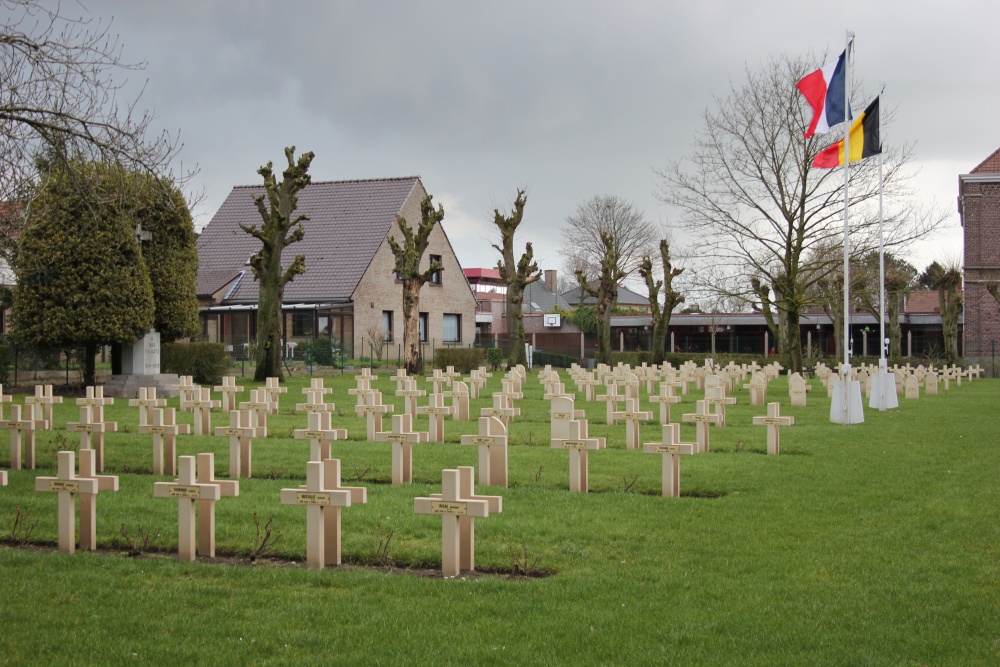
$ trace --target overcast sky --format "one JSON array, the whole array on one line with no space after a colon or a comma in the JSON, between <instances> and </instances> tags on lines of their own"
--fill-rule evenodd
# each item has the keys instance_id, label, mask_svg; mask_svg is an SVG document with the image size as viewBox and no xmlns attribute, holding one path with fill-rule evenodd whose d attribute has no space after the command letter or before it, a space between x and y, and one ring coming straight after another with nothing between
<instances>
[{"instance_id":1,"label":"overcast sky","mask_svg":"<svg viewBox=\"0 0 1000 667\"><path fill-rule=\"evenodd\" d=\"M896 107L895 122L883 130L883 142L914 142L921 196L949 211L951 228L919 247L910 259L921 268L931 260L959 256L962 241L955 204L958 179L1000 146L1000 77L995 46L1000 7L996 0L842 2L722 1L450 1L84 0L82 6L64 2L65 13L89 11L94 18L113 19L112 32L119 34L126 60L148 62L144 72L130 74L130 85L146 84L141 106L155 108L159 127L181 133L183 163L201 169L193 184L208 195L195 213L198 224L206 224L234 185L259 184L256 168L270 160L280 165L285 145L315 152L314 181L418 175L446 211L444 226L464 267L495 266L497 254L491 249L493 208L509 209L518 186L530 193L518 242L532 241L541 268L559 268L560 227L580 203L596 194L613 194L631 201L651 220L671 223L672 213L657 201L655 169L688 153L705 111L750 69L783 54L813 58L817 67L844 47L846 29L855 31L856 78L871 95L884 83L883 108Z\"/></svg>"}]
</instances>

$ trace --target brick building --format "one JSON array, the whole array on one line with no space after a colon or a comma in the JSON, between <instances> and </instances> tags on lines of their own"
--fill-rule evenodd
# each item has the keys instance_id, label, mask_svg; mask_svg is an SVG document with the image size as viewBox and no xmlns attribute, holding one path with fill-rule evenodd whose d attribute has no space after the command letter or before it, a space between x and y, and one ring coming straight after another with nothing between
<instances>
[{"instance_id":1,"label":"brick building","mask_svg":"<svg viewBox=\"0 0 1000 667\"><path fill-rule=\"evenodd\" d=\"M986 288L992 283L1000 283L1000 148L970 172L959 176L958 208L964 232L964 280L965 284L964 305L964 356L970 359L982 359L993 356L994 346L1000 349L1000 306Z\"/></svg>"},{"instance_id":2,"label":"brick building","mask_svg":"<svg viewBox=\"0 0 1000 667\"><path fill-rule=\"evenodd\" d=\"M394 258L386 240L389 235L400 238L395 216L401 215L415 228L420 222L420 204L426 192L418 176L369 180L314 182L299 192L296 213L306 215L304 239L284 249L283 264L287 267L297 254L304 254L306 270L286 286L283 299L286 355L301 356L302 344L319 337L329 338L334 348L352 356L368 355L370 342L381 334L391 347L403 341L402 285L394 279ZM251 196L265 193L262 186L236 186L198 238L199 269L197 285L203 329L206 340L227 342L238 355L240 345L252 343L256 335L257 284L247 261L261 244L238 226L262 223ZM436 224L421 262L424 269L435 259L442 262L444 269L422 288L419 301L421 338L430 346L471 345L475 337L475 299L443 228Z\"/></svg>"}]
</instances>

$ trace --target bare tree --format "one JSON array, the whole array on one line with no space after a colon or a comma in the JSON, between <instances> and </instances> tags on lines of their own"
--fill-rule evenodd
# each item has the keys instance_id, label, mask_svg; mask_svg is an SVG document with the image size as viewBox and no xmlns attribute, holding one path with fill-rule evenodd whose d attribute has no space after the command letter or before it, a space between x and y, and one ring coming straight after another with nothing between
<instances>
[{"instance_id":1,"label":"bare tree","mask_svg":"<svg viewBox=\"0 0 1000 667\"><path fill-rule=\"evenodd\" d=\"M133 170L162 174L179 147L175 139L165 133L150 139L147 134L154 116L138 110L138 99L119 100L122 84L114 76L143 68L143 63L131 64L122 60L121 48L108 23L65 15L65 5L28 0L0 0L6 18L0 31L0 157L0 201L20 200L26 193L26 185L38 176L36 157L44 153L49 160L72 158L122 164Z\"/></svg>"},{"instance_id":2,"label":"bare tree","mask_svg":"<svg viewBox=\"0 0 1000 667\"><path fill-rule=\"evenodd\" d=\"M673 288L673 280L683 272L684 268L674 268L671 262L669 241L661 238L659 246L663 280L654 280L654 272L651 258L647 255L641 261L638 270L646 283L650 307L652 330L651 355L650 361L653 365L661 364L664 360L667 335L672 312L676 306L685 301L685 297ZM660 309L659 294L661 288L664 288L664 301L662 313Z\"/></svg>"},{"instance_id":3,"label":"bare tree","mask_svg":"<svg viewBox=\"0 0 1000 667\"><path fill-rule=\"evenodd\" d=\"M419 267L424 253L429 243L429 237L435 225L441 222L444 216L443 205L434 210L431 195L426 195L421 203L421 220L415 233L404 217L397 215L397 225L403 237L402 245L391 235L386 238L395 259L394 269L395 274L402 284L403 296L403 341L405 365L407 372L411 374L419 374L424 369L420 344L419 325L419 296L422 286L431 279L434 274L444 270L442 265L439 261L431 262L426 271L420 272Z\"/></svg>"},{"instance_id":4,"label":"bare tree","mask_svg":"<svg viewBox=\"0 0 1000 667\"><path fill-rule=\"evenodd\" d=\"M697 137L693 154L656 172L662 179L658 197L682 212L681 224L697 238L702 262L743 276L743 296L758 303L762 313L776 307L779 322L768 322L780 339L779 348L789 356L789 367L797 371L802 365L802 349L799 329L800 313L811 304L809 287L828 275L838 261L833 256L818 262L807 261L810 251L843 236L843 171L811 169L812 159L830 143L830 136L803 138L807 107L794 86L815 64L785 56L770 61L760 72L747 69L745 83L733 85L727 97L716 101L718 110L705 112L705 127ZM912 153L908 145L884 150L883 193L886 204L886 246L898 249L944 223L943 213L916 209L908 186ZM858 255L876 246L878 226L878 159L870 159L851 165L850 199L852 253ZM720 283L709 269L699 276ZM883 121L891 120L892 113L883 113Z\"/></svg>"},{"instance_id":5,"label":"bare tree","mask_svg":"<svg viewBox=\"0 0 1000 667\"><path fill-rule=\"evenodd\" d=\"M530 242L526 243L525 251L516 263L514 257L514 235L522 220L526 197L523 190L518 190L514 205L514 209L510 215L502 215L497 208L494 212L494 223L500 232L500 245L492 245L502 255L497 265L500 274L506 285L506 305L508 337L510 345L508 356L510 366L527 363L525 356L525 336L522 305L526 286L539 279L538 266L533 260L533 248Z\"/></svg>"},{"instance_id":6,"label":"bare tree","mask_svg":"<svg viewBox=\"0 0 1000 667\"><path fill-rule=\"evenodd\" d=\"M623 273L623 278L636 269L644 256L655 254L656 248L657 230L632 203L614 195L599 195L591 198L579 206L575 212L568 217L562 231L562 245L560 252L564 260L564 267L568 275L576 275L579 271L589 279L593 279L600 274L605 251L602 235L607 233L613 241L613 249L618 258L617 269Z\"/></svg>"},{"instance_id":7,"label":"bare tree","mask_svg":"<svg viewBox=\"0 0 1000 667\"><path fill-rule=\"evenodd\" d=\"M264 180L265 194L252 196L262 220L261 226L240 224L241 229L261 241L261 249L252 255L249 262L259 290L257 324L258 338L256 357L255 381L262 382L269 377L283 378L282 365L282 312L283 294L287 283L306 270L304 256L298 254L287 267L282 267L282 254L285 247L301 240L305 234L301 223L309 219L304 215L293 216L297 206L297 193L312 181L308 171L314 152L303 153L296 162L294 155L295 147L286 147L285 154L288 165L282 174L282 182L278 182L274 174L272 161L257 170Z\"/></svg>"},{"instance_id":8,"label":"bare tree","mask_svg":"<svg viewBox=\"0 0 1000 667\"><path fill-rule=\"evenodd\" d=\"M904 297L908 295L919 273L910 263L895 256L891 253L885 253L884 264L886 311L886 330L890 343L888 355L893 360L901 359L901 329L899 318ZM859 276L862 282L856 294L861 308L871 314L880 322L882 318L882 308L879 302L879 255L877 251L871 251L864 256L859 263Z\"/></svg>"}]
</instances>

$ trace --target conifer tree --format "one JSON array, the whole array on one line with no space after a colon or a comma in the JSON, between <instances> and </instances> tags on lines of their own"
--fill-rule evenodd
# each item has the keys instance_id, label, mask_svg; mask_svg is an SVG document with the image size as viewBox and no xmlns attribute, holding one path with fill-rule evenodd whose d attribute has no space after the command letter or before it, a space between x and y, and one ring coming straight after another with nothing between
<instances>
[{"instance_id":1,"label":"conifer tree","mask_svg":"<svg viewBox=\"0 0 1000 667\"><path fill-rule=\"evenodd\" d=\"M121 186L130 181L130 175L119 167L103 163L68 161L42 173L20 233L16 265L17 283L13 294L12 330L15 340L40 348L67 350L84 347L84 383L94 384L96 350L99 345L133 342L150 329L154 322L154 300L150 277L136 237L129 188Z\"/></svg>"}]
</instances>

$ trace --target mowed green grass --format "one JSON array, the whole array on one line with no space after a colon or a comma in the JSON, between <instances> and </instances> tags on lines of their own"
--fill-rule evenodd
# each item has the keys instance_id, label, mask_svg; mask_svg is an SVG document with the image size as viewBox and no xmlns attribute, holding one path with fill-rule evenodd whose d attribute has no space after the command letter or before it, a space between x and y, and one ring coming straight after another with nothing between
<instances>
[{"instance_id":1,"label":"mowed green grass","mask_svg":"<svg viewBox=\"0 0 1000 667\"><path fill-rule=\"evenodd\" d=\"M387 664L986 665L1000 664L1000 555L997 544L1000 459L997 381L982 380L881 413L865 410L866 423L848 427L828 423L829 401L817 386L807 408L790 408L784 378L772 383L768 398L796 417L796 426L783 429L782 456L766 456L766 428L749 426L752 416L765 414L739 389L725 428L712 430L712 453L682 458L680 499L660 498L660 457L624 449L624 425L606 426L603 403L586 404L591 434L608 436L608 450L590 453L590 494L568 493L568 453L548 447L548 406L532 373L510 431L510 489L476 487L478 492L503 494L504 512L476 522L476 563L480 570L502 572L526 562L549 575L525 579L495 574L446 580L418 569L440 567L440 518L413 515L413 498L439 491L442 468L476 464L476 449L457 444L477 423L446 421L447 443L415 446L413 485L391 486L389 444L365 442L364 422L353 415L352 376L326 378L338 410L334 425L349 429L350 441L333 444L347 482L368 487L368 504L343 510L344 567L315 572L296 566L179 563L168 554L176 548L177 502L152 496L151 455L151 437L137 435L137 411L120 399L106 411L120 431L107 436L107 472L119 475L121 490L98 498L98 541L113 552L68 554L0 545L0 664ZM279 489L302 484L309 444L289 438L307 419L293 410L309 380L296 377L268 425L272 436L254 442L254 479L241 481L241 495L217 503L218 552L246 557L255 549L254 512L284 534L271 553L300 564L305 555L305 510L279 504ZM52 545L56 538L56 497L34 491L34 476L55 474L55 452L78 441L63 430L38 435L38 470L11 471L9 486L0 489L0 537L10 537L17 506L36 524L30 543ZM228 442L225 438L183 436L178 453L215 452L218 477L228 474ZM136 559L125 554L119 527L161 532L154 551ZM56 410L57 427L77 418L70 399ZM397 569L373 567L390 534L388 551ZM401 411L385 372L376 384ZM657 438L661 428L653 421L643 423L643 441ZM693 412L695 396L689 393L672 413ZM0 468L9 462L7 434L0 434ZM693 440L693 427L683 425L682 437ZM473 413L490 402L473 400ZM499 390L499 373L487 389Z\"/></svg>"}]
</instances>

